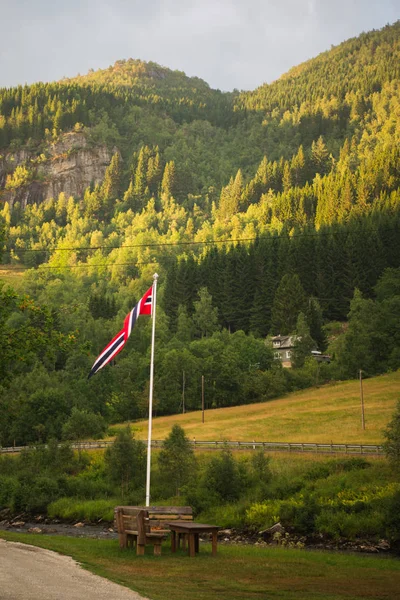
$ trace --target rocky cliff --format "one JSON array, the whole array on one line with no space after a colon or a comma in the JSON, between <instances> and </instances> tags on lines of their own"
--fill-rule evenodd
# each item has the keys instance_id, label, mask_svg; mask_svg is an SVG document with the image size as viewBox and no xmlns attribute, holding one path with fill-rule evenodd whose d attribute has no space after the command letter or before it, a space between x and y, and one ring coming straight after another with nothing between
<instances>
[{"instance_id":1,"label":"rocky cliff","mask_svg":"<svg viewBox=\"0 0 400 600\"><path fill-rule=\"evenodd\" d=\"M106 146L93 146L89 144L84 133L80 132L65 133L55 142L48 145L40 155L25 149L14 152L8 152L0 158L0 202L9 202L11 207L17 200L24 209L27 204L39 203L49 198L57 198L60 192L64 192L66 196L82 197L85 189L92 183L96 184L102 181L105 171L113 156Z\"/></svg>"}]
</instances>

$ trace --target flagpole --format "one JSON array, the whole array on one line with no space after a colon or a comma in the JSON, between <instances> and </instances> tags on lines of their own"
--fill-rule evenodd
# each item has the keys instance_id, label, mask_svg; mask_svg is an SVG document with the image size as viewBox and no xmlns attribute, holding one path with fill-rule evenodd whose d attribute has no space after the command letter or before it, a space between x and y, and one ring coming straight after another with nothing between
<instances>
[{"instance_id":1,"label":"flagpole","mask_svg":"<svg viewBox=\"0 0 400 600\"><path fill-rule=\"evenodd\" d=\"M148 439L147 454L147 463L146 486L146 507L150 506L150 483L151 461L151 451L152 429L152 414L153 392L154 357L155 334L156 312L156 292L158 275L156 272L153 277L154 281L153 283L152 304L152 336L151 351L150 374L149 403Z\"/></svg>"}]
</instances>

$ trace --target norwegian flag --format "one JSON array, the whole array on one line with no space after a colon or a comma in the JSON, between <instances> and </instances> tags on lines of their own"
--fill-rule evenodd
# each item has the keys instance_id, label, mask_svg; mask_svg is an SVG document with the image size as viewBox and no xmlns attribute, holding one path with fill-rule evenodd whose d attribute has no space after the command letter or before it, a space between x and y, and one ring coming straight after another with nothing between
<instances>
[{"instance_id":1,"label":"norwegian flag","mask_svg":"<svg viewBox=\"0 0 400 600\"><path fill-rule=\"evenodd\" d=\"M125 318L123 328L109 343L103 350L94 363L88 376L89 379L116 356L124 347L129 337L137 319L141 315L152 315L152 293L153 287L151 287L144 295L141 299Z\"/></svg>"}]
</instances>

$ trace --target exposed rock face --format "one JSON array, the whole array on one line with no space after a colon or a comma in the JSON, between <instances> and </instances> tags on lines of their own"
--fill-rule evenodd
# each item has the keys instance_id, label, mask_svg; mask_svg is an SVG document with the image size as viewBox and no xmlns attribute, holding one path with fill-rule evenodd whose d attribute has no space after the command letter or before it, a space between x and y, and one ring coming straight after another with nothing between
<instances>
[{"instance_id":1,"label":"exposed rock face","mask_svg":"<svg viewBox=\"0 0 400 600\"><path fill-rule=\"evenodd\" d=\"M27 204L39 203L49 198L57 198L60 192L64 192L66 196L81 197L88 186L92 183L100 183L104 176L105 171L111 160L112 155L105 145L93 147L88 144L86 136L80 132L72 132L62 135L58 141L49 145L43 154L39 157L25 149L12 153L6 153L0 161L0 199L4 202L8 202L12 206L17 200L24 209ZM30 171L31 181L25 185L9 190L5 190L7 174L12 175L16 168L23 165Z\"/></svg>"}]
</instances>

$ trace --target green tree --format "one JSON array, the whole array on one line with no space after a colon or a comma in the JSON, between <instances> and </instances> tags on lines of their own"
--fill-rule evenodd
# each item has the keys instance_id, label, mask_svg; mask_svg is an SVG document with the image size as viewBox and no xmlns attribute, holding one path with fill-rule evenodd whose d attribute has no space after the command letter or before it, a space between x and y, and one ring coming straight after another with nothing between
<instances>
[{"instance_id":1,"label":"green tree","mask_svg":"<svg viewBox=\"0 0 400 600\"><path fill-rule=\"evenodd\" d=\"M227 445L216 457L212 457L206 468L205 479L205 485L212 493L216 494L220 501L227 502L233 502L238 500L242 491L242 478L237 464Z\"/></svg>"},{"instance_id":2,"label":"green tree","mask_svg":"<svg viewBox=\"0 0 400 600\"><path fill-rule=\"evenodd\" d=\"M169 161L166 165L164 171L161 186L161 193L167 197L165 198L174 197L176 189L177 182L176 167L174 161Z\"/></svg>"},{"instance_id":3,"label":"green tree","mask_svg":"<svg viewBox=\"0 0 400 600\"><path fill-rule=\"evenodd\" d=\"M121 157L119 152L116 152L113 156L109 165L106 170L103 182L101 189L101 195L105 204L114 201L118 196L120 187L121 173Z\"/></svg>"},{"instance_id":4,"label":"green tree","mask_svg":"<svg viewBox=\"0 0 400 600\"><path fill-rule=\"evenodd\" d=\"M323 351L325 350L327 341L326 339L326 335L323 328L323 317L321 308L319 303L316 298L312 297L308 299L306 312L305 313L306 320L309 327L309 332L311 337L316 344L318 350Z\"/></svg>"},{"instance_id":5,"label":"green tree","mask_svg":"<svg viewBox=\"0 0 400 600\"><path fill-rule=\"evenodd\" d=\"M304 290L297 274L285 274L282 278L278 287L275 295L272 309L271 326L272 333L286 335L294 331L299 313L305 311L306 307L306 298Z\"/></svg>"},{"instance_id":6,"label":"green tree","mask_svg":"<svg viewBox=\"0 0 400 600\"><path fill-rule=\"evenodd\" d=\"M192 340L194 327L192 319L188 315L186 307L182 305L178 306L177 327L176 337L182 342L189 342Z\"/></svg>"},{"instance_id":7,"label":"green tree","mask_svg":"<svg viewBox=\"0 0 400 600\"><path fill-rule=\"evenodd\" d=\"M302 367L316 345L310 334L310 329L308 325L304 313L299 313L296 326L296 332L295 330L296 337L292 354L292 363L295 368Z\"/></svg>"},{"instance_id":8,"label":"green tree","mask_svg":"<svg viewBox=\"0 0 400 600\"><path fill-rule=\"evenodd\" d=\"M212 298L206 287L201 287L198 293L199 300L194 302L194 307L195 311L193 317L193 321L201 337L206 337L216 331L218 327L218 309L213 307L212 302Z\"/></svg>"},{"instance_id":9,"label":"green tree","mask_svg":"<svg viewBox=\"0 0 400 600\"><path fill-rule=\"evenodd\" d=\"M66 440L82 440L89 437L97 439L103 437L107 428L107 424L102 416L86 410L80 410L76 407L73 407L70 417L64 424L62 428L62 437Z\"/></svg>"},{"instance_id":10,"label":"green tree","mask_svg":"<svg viewBox=\"0 0 400 600\"><path fill-rule=\"evenodd\" d=\"M400 401L398 401L395 411L384 433L386 440L383 446L386 455L395 470L400 472Z\"/></svg>"},{"instance_id":11,"label":"green tree","mask_svg":"<svg viewBox=\"0 0 400 600\"><path fill-rule=\"evenodd\" d=\"M188 483L195 473L196 467L196 461L193 449L188 438L186 436L183 428L175 424L167 438L164 441L158 457L158 465L162 479L165 481L165 485L171 489L175 495L179 496L181 488Z\"/></svg>"},{"instance_id":12,"label":"green tree","mask_svg":"<svg viewBox=\"0 0 400 600\"><path fill-rule=\"evenodd\" d=\"M143 442L134 439L131 428L128 426L119 431L112 446L107 448L105 452L104 457L106 468L111 481L120 486L121 496L125 497L130 490L134 488L143 488L146 462L146 451Z\"/></svg>"}]
</instances>

